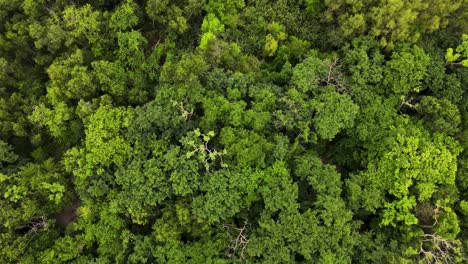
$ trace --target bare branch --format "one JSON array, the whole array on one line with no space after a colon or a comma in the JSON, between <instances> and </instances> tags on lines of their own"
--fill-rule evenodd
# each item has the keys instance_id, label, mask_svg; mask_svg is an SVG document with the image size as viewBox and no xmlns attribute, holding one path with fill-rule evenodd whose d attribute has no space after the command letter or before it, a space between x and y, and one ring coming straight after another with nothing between
<instances>
[{"instance_id":1,"label":"bare branch","mask_svg":"<svg viewBox=\"0 0 468 264\"><path fill-rule=\"evenodd\" d=\"M247 229L249 225L247 218L244 223L242 227L237 227L236 225L230 224L223 224L223 227L227 229L228 234L231 239L231 243L228 249L228 254L230 257L232 259L236 257L236 254L239 254L240 259L243 260L245 259L244 254L247 247L249 243L249 241L247 233Z\"/></svg>"},{"instance_id":2,"label":"bare branch","mask_svg":"<svg viewBox=\"0 0 468 264\"><path fill-rule=\"evenodd\" d=\"M421 238L419 254L423 257L424 262L429 264L436 263L445 263L443 264L455 263L454 258L456 253L456 249L459 248L460 241L454 240L444 239L435 233L433 234L427 234L421 235Z\"/></svg>"},{"instance_id":3,"label":"bare branch","mask_svg":"<svg viewBox=\"0 0 468 264\"><path fill-rule=\"evenodd\" d=\"M346 80L340 70L339 72L338 58L334 58L334 60L333 61L325 60L325 62L328 68L328 71L326 79L321 81L324 81L327 85L331 85L335 87L336 91L340 93L345 93L349 92L349 90L344 80Z\"/></svg>"}]
</instances>

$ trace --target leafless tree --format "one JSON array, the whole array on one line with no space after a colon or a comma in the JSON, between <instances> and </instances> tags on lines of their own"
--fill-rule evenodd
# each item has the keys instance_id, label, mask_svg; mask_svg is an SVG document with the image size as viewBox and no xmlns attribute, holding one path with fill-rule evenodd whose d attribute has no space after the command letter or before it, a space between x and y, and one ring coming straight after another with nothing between
<instances>
[{"instance_id":1,"label":"leafless tree","mask_svg":"<svg viewBox=\"0 0 468 264\"><path fill-rule=\"evenodd\" d=\"M25 232L25 236L31 236L25 246L27 246L37 234L37 232L48 227L49 225L47 220L45 216L43 215L38 217L37 217L28 222L26 225L20 226L19 225L18 230L21 230Z\"/></svg>"},{"instance_id":2,"label":"leafless tree","mask_svg":"<svg viewBox=\"0 0 468 264\"><path fill-rule=\"evenodd\" d=\"M25 225L23 226L21 226L17 229L26 230L28 231L25 233L34 233L41 229L46 228L48 227L48 223L45 216L40 216L38 217L37 217L32 220Z\"/></svg>"},{"instance_id":3,"label":"leafless tree","mask_svg":"<svg viewBox=\"0 0 468 264\"><path fill-rule=\"evenodd\" d=\"M444 239L435 233L433 234L427 234L421 235L421 238L419 254L423 257L423 261L428 264L437 263L445 263L443 264L455 263L454 261L455 255L458 253L455 251L459 250L460 242L461 241L455 240Z\"/></svg>"},{"instance_id":4,"label":"leafless tree","mask_svg":"<svg viewBox=\"0 0 468 264\"><path fill-rule=\"evenodd\" d=\"M338 60L337 58L334 58L333 61L328 60L328 59L324 61L328 69L328 72L326 77L324 81L327 85L331 85L335 87L336 91L340 93L345 93L349 92L349 90L345 82L345 78L339 69Z\"/></svg>"},{"instance_id":5,"label":"leafless tree","mask_svg":"<svg viewBox=\"0 0 468 264\"><path fill-rule=\"evenodd\" d=\"M227 229L228 234L231 239L231 243L228 249L228 255L229 255L231 259L235 258L236 254L238 254L241 260L244 260L245 258L244 254L249 242L247 231L249 224L247 218L244 223L241 227L237 227L236 225L232 224L223 224L223 227Z\"/></svg>"}]
</instances>

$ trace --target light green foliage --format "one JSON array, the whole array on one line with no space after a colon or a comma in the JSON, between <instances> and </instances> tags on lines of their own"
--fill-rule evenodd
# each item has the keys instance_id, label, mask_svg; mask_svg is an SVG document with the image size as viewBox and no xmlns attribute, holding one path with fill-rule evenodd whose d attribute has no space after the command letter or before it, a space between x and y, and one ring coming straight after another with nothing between
<instances>
[{"instance_id":1,"label":"light green foliage","mask_svg":"<svg viewBox=\"0 0 468 264\"><path fill-rule=\"evenodd\" d=\"M213 13L220 18L221 22L226 25L233 27L237 22L237 11L245 6L244 0L229 0L225 1L219 0L208 0L208 4L206 5L205 10L209 13Z\"/></svg>"},{"instance_id":2,"label":"light green foliage","mask_svg":"<svg viewBox=\"0 0 468 264\"><path fill-rule=\"evenodd\" d=\"M62 102L59 102L51 109L48 108L43 104L36 106L30 118L33 122L41 126L47 127L51 135L65 142L77 136L75 133L79 131L69 130L70 126L75 129L79 129L79 124L73 121L73 109L68 108L66 104Z\"/></svg>"},{"instance_id":3,"label":"light green foliage","mask_svg":"<svg viewBox=\"0 0 468 264\"><path fill-rule=\"evenodd\" d=\"M119 48L117 54L119 61L125 66L132 68L136 68L140 66L144 62L145 56L143 52L143 46L146 44L147 40L142 36L140 32L136 31L131 31L129 32L119 32L117 35Z\"/></svg>"},{"instance_id":4,"label":"light green foliage","mask_svg":"<svg viewBox=\"0 0 468 264\"><path fill-rule=\"evenodd\" d=\"M460 151L459 145L452 138L437 134L431 136L421 128L411 126L407 120L403 120L403 123L391 128L389 136L382 139L382 143L369 158L366 171L351 177L349 184L351 199L356 206L364 208L370 212L375 212L375 209L384 207L382 221L382 225L394 225L398 222L402 222L407 225L417 224L418 220L411 212L417 201L421 202L428 201L441 186L455 184L456 158ZM384 198L386 192L393 198ZM402 125L410 126L404 130ZM373 195L374 199L368 199Z\"/></svg>"},{"instance_id":5,"label":"light green foliage","mask_svg":"<svg viewBox=\"0 0 468 264\"><path fill-rule=\"evenodd\" d=\"M421 82L424 77L430 60L429 56L425 54L423 50L416 46L411 47L405 47L392 54L392 58L385 64L383 83L389 90L397 95L406 95L410 92L419 92L421 89Z\"/></svg>"},{"instance_id":6,"label":"light green foliage","mask_svg":"<svg viewBox=\"0 0 468 264\"><path fill-rule=\"evenodd\" d=\"M3 198L7 199L12 202L18 202L18 201L26 196L28 189L25 188L25 187L13 185L5 192Z\"/></svg>"},{"instance_id":7,"label":"light green foliage","mask_svg":"<svg viewBox=\"0 0 468 264\"><path fill-rule=\"evenodd\" d=\"M132 0L127 0L115 10L110 19L110 28L118 32L119 31L125 31L129 29L130 29L138 24L138 18L135 13L135 9L136 7Z\"/></svg>"},{"instance_id":8,"label":"light green foliage","mask_svg":"<svg viewBox=\"0 0 468 264\"><path fill-rule=\"evenodd\" d=\"M213 164L217 161L219 161L221 167L227 167L228 165L223 162L222 156L226 154L226 150L218 151L210 147L210 139L215 136L215 132L210 131L206 134L201 133L199 129L196 130L188 134L187 137L181 139L181 143L191 150L186 153L186 158L189 159L193 157L193 156L201 162L204 166L207 171L211 170L210 169L210 164Z\"/></svg>"},{"instance_id":9,"label":"light green foliage","mask_svg":"<svg viewBox=\"0 0 468 264\"><path fill-rule=\"evenodd\" d=\"M456 47L455 52L453 48L448 48L445 57L446 61L448 62L460 64L463 66L468 67L468 34L463 34L462 37L462 43L458 46Z\"/></svg>"},{"instance_id":10,"label":"light green foliage","mask_svg":"<svg viewBox=\"0 0 468 264\"><path fill-rule=\"evenodd\" d=\"M52 263L56 262L61 263L72 261L74 259L79 256L80 250L83 246L83 242L77 242L78 239L75 239L70 236L65 236L56 240L51 248L43 252L42 253L39 259L40 263Z\"/></svg>"},{"instance_id":11,"label":"light green foliage","mask_svg":"<svg viewBox=\"0 0 468 264\"><path fill-rule=\"evenodd\" d=\"M207 50L209 46L210 42L216 40L216 36L211 32L207 32L203 34L200 41L200 45L199 47L203 50Z\"/></svg>"},{"instance_id":12,"label":"light green foliage","mask_svg":"<svg viewBox=\"0 0 468 264\"><path fill-rule=\"evenodd\" d=\"M206 16L205 17L201 26L202 31L205 32L211 32L215 34L217 34L224 33L225 29L224 25L223 25L217 17L212 13L211 13Z\"/></svg>"},{"instance_id":13,"label":"light green foliage","mask_svg":"<svg viewBox=\"0 0 468 264\"><path fill-rule=\"evenodd\" d=\"M75 38L79 41L84 37L89 43L93 44L99 41L100 36L99 32L101 27L100 16L101 16L100 12L92 10L91 5L87 4L80 8L70 7L66 8L63 12L63 21L65 29L69 30L71 36Z\"/></svg>"},{"instance_id":14,"label":"light green foliage","mask_svg":"<svg viewBox=\"0 0 468 264\"><path fill-rule=\"evenodd\" d=\"M286 33L283 31L285 31L284 26L281 25L275 22L268 24L268 29L270 33L266 36L265 46L264 49L267 53L268 56L273 56L275 53L278 47L278 42L281 41L285 40L287 37Z\"/></svg>"},{"instance_id":15,"label":"light green foliage","mask_svg":"<svg viewBox=\"0 0 468 264\"><path fill-rule=\"evenodd\" d=\"M3 196L13 202L18 202L23 199L26 204L31 197L27 197L30 196L43 197L55 203L56 205L50 204L51 208L56 208L55 206L60 204L63 200L66 189L64 183L64 179L60 174L60 169L53 167L57 165L50 159L48 159L41 164L29 163L21 167L19 171L4 179L13 185L11 189L10 187Z\"/></svg>"},{"instance_id":16,"label":"light green foliage","mask_svg":"<svg viewBox=\"0 0 468 264\"><path fill-rule=\"evenodd\" d=\"M371 0L361 1L348 1L342 0L336 1L326 0L324 3L327 9L323 15L326 22L331 22L338 19L341 32L344 37L353 37L365 33L377 38L382 46L392 50L397 42L415 43L423 33L432 32L440 28L447 26L450 14L454 12L461 7L463 1L457 0L453 0L439 1L435 2L422 0L416 1L403 0L385 1L375 1Z\"/></svg>"},{"instance_id":17,"label":"light green foliage","mask_svg":"<svg viewBox=\"0 0 468 264\"><path fill-rule=\"evenodd\" d=\"M97 169L98 174L100 173L99 166L108 166L113 163L117 165L122 165L129 150L129 146L125 144L125 138L120 134L122 133L121 129L128 127L131 117L132 112L129 110L121 108L113 108L109 106L101 106L90 118L86 126L86 137L85 144L86 150L90 153L88 162L92 164L91 168Z\"/></svg>"},{"instance_id":18,"label":"light green foliage","mask_svg":"<svg viewBox=\"0 0 468 264\"><path fill-rule=\"evenodd\" d=\"M209 13L204 19L201 28L203 34L201 35L200 46L199 46L202 50L207 51L211 42L212 45L217 39L217 36L225 32L225 26L221 22L216 16L215 14L211 13Z\"/></svg>"},{"instance_id":19,"label":"light green foliage","mask_svg":"<svg viewBox=\"0 0 468 264\"><path fill-rule=\"evenodd\" d=\"M266 41L264 49L267 52L268 56L273 56L275 53L277 49L278 45L278 43L271 34L268 34L266 37Z\"/></svg>"},{"instance_id":20,"label":"light green foliage","mask_svg":"<svg viewBox=\"0 0 468 264\"><path fill-rule=\"evenodd\" d=\"M64 190L65 192L65 188L63 185L56 183L51 184L46 182L43 182L42 187L46 190L51 193L48 197L48 198L50 201L54 201L57 205L58 204L61 202L63 195Z\"/></svg>"},{"instance_id":21,"label":"light green foliage","mask_svg":"<svg viewBox=\"0 0 468 264\"><path fill-rule=\"evenodd\" d=\"M72 148L66 153L65 166L67 170L75 175L77 188L93 195L100 196L106 192L106 186L114 182L107 171L112 166L122 166L124 163L131 148L123 133L123 129L129 128L132 112L130 109L118 108L114 108L108 105L102 105L90 116L85 125L85 132L86 134L83 148ZM89 177L93 177L94 180L89 181Z\"/></svg>"}]
</instances>

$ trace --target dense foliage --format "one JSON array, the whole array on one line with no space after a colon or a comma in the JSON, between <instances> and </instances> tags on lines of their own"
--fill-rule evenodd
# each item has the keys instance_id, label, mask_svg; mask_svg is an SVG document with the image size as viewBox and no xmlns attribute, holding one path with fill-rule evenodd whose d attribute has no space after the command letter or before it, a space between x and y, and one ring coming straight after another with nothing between
<instances>
[{"instance_id":1,"label":"dense foliage","mask_svg":"<svg viewBox=\"0 0 468 264\"><path fill-rule=\"evenodd\" d=\"M248 0L0 0L0 263L333 263L460 263L468 260L468 3L464 0Z\"/></svg>"}]
</instances>

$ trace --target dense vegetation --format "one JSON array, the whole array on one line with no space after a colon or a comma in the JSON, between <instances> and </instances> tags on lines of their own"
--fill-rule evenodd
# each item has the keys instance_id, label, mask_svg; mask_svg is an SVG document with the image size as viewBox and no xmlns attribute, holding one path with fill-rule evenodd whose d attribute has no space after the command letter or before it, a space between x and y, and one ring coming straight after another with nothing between
<instances>
[{"instance_id":1,"label":"dense vegetation","mask_svg":"<svg viewBox=\"0 0 468 264\"><path fill-rule=\"evenodd\" d=\"M333 263L466 263L468 246L468 6L465 0L99 0L0 0L0 263Z\"/></svg>"}]
</instances>

